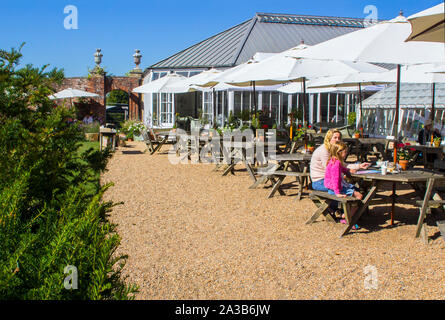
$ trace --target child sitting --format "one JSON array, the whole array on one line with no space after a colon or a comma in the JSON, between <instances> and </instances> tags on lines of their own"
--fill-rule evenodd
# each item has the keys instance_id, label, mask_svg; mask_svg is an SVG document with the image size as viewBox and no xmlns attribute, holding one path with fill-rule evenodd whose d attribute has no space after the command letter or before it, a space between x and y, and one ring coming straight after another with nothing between
<instances>
[{"instance_id":1,"label":"child sitting","mask_svg":"<svg viewBox=\"0 0 445 320\"><path fill-rule=\"evenodd\" d=\"M329 152L330 154L330 158L326 168L324 184L330 194L334 194L338 197L352 196L360 199L364 198L362 194L356 190L355 186L346 182L344 179L344 174L349 175L350 173L344 162L347 156L347 147L345 143L339 140L337 143L331 145ZM342 218L341 223L346 223L343 214ZM359 226L355 226L356 230ZM354 211L352 215L356 212Z\"/></svg>"}]
</instances>

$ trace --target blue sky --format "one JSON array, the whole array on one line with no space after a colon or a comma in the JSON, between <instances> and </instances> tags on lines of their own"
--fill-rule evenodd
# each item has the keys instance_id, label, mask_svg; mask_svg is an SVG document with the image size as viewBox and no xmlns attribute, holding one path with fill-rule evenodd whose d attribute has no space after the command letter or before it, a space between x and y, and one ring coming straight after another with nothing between
<instances>
[{"instance_id":1,"label":"blue sky","mask_svg":"<svg viewBox=\"0 0 445 320\"><path fill-rule=\"evenodd\" d=\"M10 1L0 0L0 48L6 49L18 47L20 43L25 42L23 63L30 63L39 66L49 63L53 67L64 68L66 77L85 76L89 68L94 67L94 55L96 48L101 48L104 55L102 65L112 75L123 75L134 67L133 58L134 49L140 49L143 56L141 65L142 69L226 29L252 18L256 12L283 13L365 18L364 8L370 4L378 8L378 19L390 19L398 15L400 9L407 16L438 4L442 0L363 0L304 0L204 0L93 0L22 0ZM68 30L64 29L64 20L69 15L64 13L64 8L69 5L75 5L78 10L78 30Z\"/></svg>"}]
</instances>

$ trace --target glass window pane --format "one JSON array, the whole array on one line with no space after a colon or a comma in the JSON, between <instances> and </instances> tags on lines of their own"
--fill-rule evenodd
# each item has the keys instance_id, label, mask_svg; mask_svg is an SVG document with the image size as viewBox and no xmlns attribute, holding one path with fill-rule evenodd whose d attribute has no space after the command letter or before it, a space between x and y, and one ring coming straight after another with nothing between
<instances>
[{"instance_id":1,"label":"glass window pane","mask_svg":"<svg viewBox=\"0 0 445 320\"><path fill-rule=\"evenodd\" d=\"M234 116L238 118L241 118L241 92L237 91L238 92L234 92Z\"/></svg>"}]
</instances>

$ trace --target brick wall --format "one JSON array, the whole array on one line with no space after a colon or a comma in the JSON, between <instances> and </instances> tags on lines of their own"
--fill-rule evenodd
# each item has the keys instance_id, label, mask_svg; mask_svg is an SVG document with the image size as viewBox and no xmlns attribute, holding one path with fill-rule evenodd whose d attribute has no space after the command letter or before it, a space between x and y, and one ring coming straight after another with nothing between
<instances>
[{"instance_id":1,"label":"brick wall","mask_svg":"<svg viewBox=\"0 0 445 320\"><path fill-rule=\"evenodd\" d=\"M96 98L87 98L85 104L79 102L79 99L74 99L73 102L78 107L79 113L78 115L80 120L88 113L92 112L94 118L99 120L103 124L105 120L105 114L106 94L113 90L119 89L129 93L129 119L140 120L141 118L141 106L139 94L132 93L133 89L141 85L142 81L140 77L115 77L93 76L88 78L84 77L65 78L61 86L57 86L56 90L59 91L69 88L76 89L98 94L100 96ZM63 103L59 99L58 103Z\"/></svg>"}]
</instances>

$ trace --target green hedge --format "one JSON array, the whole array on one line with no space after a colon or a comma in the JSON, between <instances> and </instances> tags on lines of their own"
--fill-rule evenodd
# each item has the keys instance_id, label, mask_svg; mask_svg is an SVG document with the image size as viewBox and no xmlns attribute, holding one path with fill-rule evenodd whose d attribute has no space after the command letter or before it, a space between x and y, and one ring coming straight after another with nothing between
<instances>
[{"instance_id":1,"label":"green hedge","mask_svg":"<svg viewBox=\"0 0 445 320\"><path fill-rule=\"evenodd\" d=\"M0 50L0 164L0 252L0 299L131 299L138 288L131 284L127 284L121 273L127 256L115 254L120 241L113 224L108 221L108 214L116 204L102 201L103 194L111 185L101 186L99 180L100 173L104 171L111 154L109 150L100 151L94 148L79 150L85 137L81 127L71 121L75 116L72 110L55 106L47 96L55 91L51 87L63 79L63 72L56 69L47 72L46 67L36 68L30 65L17 70L21 56L20 51L13 49L9 51ZM67 266L76 266L78 274L78 288L67 290L65 285L69 275L64 272Z\"/></svg>"}]
</instances>

